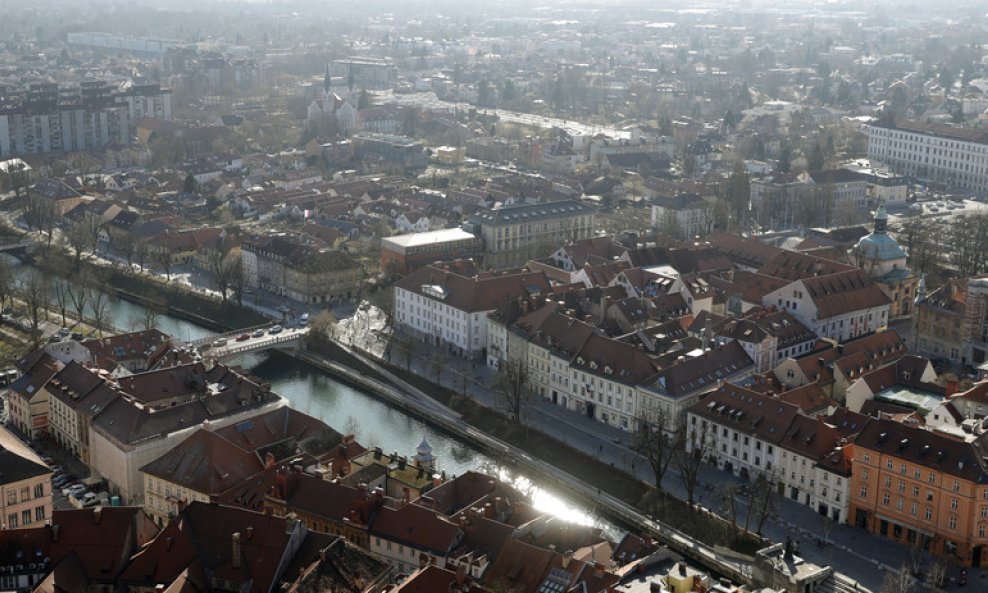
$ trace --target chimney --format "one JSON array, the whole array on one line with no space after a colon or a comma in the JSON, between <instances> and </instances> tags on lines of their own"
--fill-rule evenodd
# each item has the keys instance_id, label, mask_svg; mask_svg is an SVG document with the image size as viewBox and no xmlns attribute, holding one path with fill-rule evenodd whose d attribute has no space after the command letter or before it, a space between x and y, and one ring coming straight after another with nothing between
<instances>
[{"instance_id":1,"label":"chimney","mask_svg":"<svg viewBox=\"0 0 988 593\"><path fill-rule=\"evenodd\" d=\"M400 501L400 506L403 507L407 505L410 501L410 491L408 487L404 487L402 491L402 495Z\"/></svg>"},{"instance_id":2,"label":"chimney","mask_svg":"<svg viewBox=\"0 0 988 593\"><path fill-rule=\"evenodd\" d=\"M100 525L101 520L102 506L95 506L93 512L93 520L95 525Z\"/></svg>"},{"instance_id":3,"label":"chimney","mask_svg":"<svg viewBox=\"0 0 988 593\"><path fill-rule=\"evenodd\" d=\"M462 563L457 566L455 578L456 586L462 590L464 586L466 577L465 573L465 569Z\"/></svg>"},{"instance_id":4,"label":"chimney","mask_svg":"<svg viewBox=\"0 0 988 593\"><path fill-rule=\"evenodd\" d=\"M232 535L232 552L231 563L233 568L238 569L241 567L241 534L235 531Z\"/></svg>"}]
</instances>

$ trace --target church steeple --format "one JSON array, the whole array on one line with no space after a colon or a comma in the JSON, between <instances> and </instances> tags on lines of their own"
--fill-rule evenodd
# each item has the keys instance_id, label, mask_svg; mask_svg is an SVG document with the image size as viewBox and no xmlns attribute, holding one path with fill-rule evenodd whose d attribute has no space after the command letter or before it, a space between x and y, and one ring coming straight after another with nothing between
<instances>
[{"instance_id":1,"label":"church steeple","mask_svg":"<svg viewBox=\"0 0 988 593\"><path fill-rule=\"evenodd\" d=\"M327 64L324 76L323 91L324 89L324 97L328 97L330 93L331 83L331 78L329 65Z\"/></svg>"},{"instance_id":2,"label":"church steeple","mask_svg":"<svg viewBox=\"0 0 988 593\"><path fill-rule=\"evenodd\" d=\"M887 234L888 216L883 203L880 203L878 208L874 217L874 234Z\"/></svg>"}]
</instances>

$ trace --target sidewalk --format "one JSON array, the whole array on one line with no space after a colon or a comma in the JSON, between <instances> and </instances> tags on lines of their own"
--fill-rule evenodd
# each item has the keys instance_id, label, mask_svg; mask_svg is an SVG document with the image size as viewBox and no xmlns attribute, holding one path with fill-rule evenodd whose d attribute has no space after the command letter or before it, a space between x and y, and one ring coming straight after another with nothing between
<instances>
[{"instance_id":1,"label":"sidewalk","mask_svg":"<svg viewBox=\"0 0 988 593\"><path fill-rule=\"evenodd\" d=\"M885 570L895 570L909 562L909 550L904 546L845 524L836 524L805 506L777 495L773 514L764 526L762 535L773 541L782 542L789 536L798 544L801 557L820 565L829 565L865 588L877 591L881 588ZM655 483L651 467L631 449L632 434L552 404L543 398L533 397L526 405L524 416L526 424L576 449L595 455L598 459L621 469L650 484ZM462 393L462 374L468 378L466 394L487 407L498 408L494 381L497 373L480 362L473 363L444 353L439 384L455 392ZM700 484L696 494L699 504L718 514L723 514L715 486L732 481L743 484L741 479L712 467L705 467L701 472ZM341 339L381 358L386 358L382 339L363 328L375 329L370 321L342 325L345 332ZM429 359L439 351L412 340L416 347L408 369L433 382L436 377L436 367ZM663 479L663 490L684 500L687 493L674 468L670 468ZM968 570L969 581L976 587L988 577L988 569ZM954 580L959 570L950 569L946 590L961 590ZM831 529L826 544L820 542L824 537L824 520ZM404 365L404 359L394 362Z\"/></svg>"}]
</instances>

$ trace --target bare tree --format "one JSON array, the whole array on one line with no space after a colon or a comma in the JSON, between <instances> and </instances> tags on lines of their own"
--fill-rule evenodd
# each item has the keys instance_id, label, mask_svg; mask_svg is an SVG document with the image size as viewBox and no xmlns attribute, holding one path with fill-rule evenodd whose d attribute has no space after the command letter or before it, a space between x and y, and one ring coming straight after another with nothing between
<instances>
[{"instance_id":1,"label":"bare tree","mask_svg":"<svg viewBox=\"0 0 988 593\"><path fill-rule=\"evenodd\" d=\"M47 233L47 237L46 248L50 248L54 235L54 230L58 223L59 219L59 214L55 205L52 201L43 196L31 193L26 200L23 211L23 218L28 227L41 232Z\"/></svg>"},{"instance_id":2,"label":"bare tree","mask_svg":"<svg viewBox=\"0 0 988 593\"><path fill-rule=\"evenodd\" d=\"M711 441L708 437L707 432L702 430L691 430L685 440L686 447L678 449L675 459L675 464L680 475L681 481L687 492L687 501L690 507L694 507L695 497L695 492L701 467L711 445Z\"/></svg>"},{"instance_id":3,"label":"bare tree","mask_svg":"<svg viewBox=\"0 0 988 593\"><path fill-rule=\"evenodd\" d=\"M86 306L90 299L90 292L89 283L79 276L76 276L65 281L64 285L68 291L67 294L68 298L71 303L77 319L82 320L84 315Z\"/></svg>"},{"instance_id":4,"label":"bare tree","mask_svg":"<svg viewBox=\"0 0 988 593\"><path fill-rule=\"evenodd\" d=\"M98 279L94 279L94 284L90 292L90 301L93 325L99 337L103 338L103 331L108 328L108 320L109 312L108 308L110 297L100 289L101 284Z\"/></svg>"},{"instance_id":5,"label":"bare tree","mask_svg":"<svg viewBox=\"0 0 988 593\"><path fill-rule=\"evenodd\" d=\"M82 254L86 251L94 251L98 238L99 227L91 218L85 217L72 223L65 231L64 235L65 239L74 253L74 269L79 270L81 263Z\"/></svg>"},{"instance_id":6,"label":"bare tree","mask_svg":"<svg viewBox=\"0 0 988 593\"><path fill-rule=\"evenodd\" d=\"M151 251L151 256L154 262L158 264L161 269L166 273L166 281L170 282L171 278L170 276L172 268L174 264L173 258L174 254L172 249L165 245L161 245L155 250Z\"/></svg>"},{"instance_id":7,"label":"bare tree","mask_svg":"<svg viewBox=\"0 0 988 593\"><path fill-rule=\"evenodd\" d=\"M448 357L445 353L440 351L441 352L436 352L431 355L428 360L429 366L435 376L434 382L438 384L440 383L442 372L448 361Z\"/></svg>"},{"instance_id":8,"label":"bare tree","mask_svg":"<svg viewBox=\"0 0 988 593\"><path fill-rule=\"evenodd\" d=\"M53 291L55 303L61 316L61 326L67 326L66 318L67 310L70 303L70 299L69 295L70 289L66 281L59 279L54 282L53 287Z\"/></svg>"},{"instance_id":9,"label":"bare tree","mask_svg":"<svg viewBox=\"0 0 988 593\"><path fill-rule=\"evenodd\" d=\"M632 450L644 458L651 468L654 476L654 485L659 491L663 489L662 480L682 444L681 439L670 436L665 430L667 423L667 414L660 408L654 415L643 415L637 419L637 427L632 444ZM682 432L677 432L677 437Z\"/></svg>"},{"instance_id":10,"label":"bare tree","mask_svg":"<svg viewBox=\"0 0 988 593\"><path fill-rule=\"evenodd\" d=\"M6 260L0 258L0 312L4 309L6 302L13 297L15 281L14 274Z\"/></svg>"},{"instance_id":11,"label":"bare tree","mask_svg":"<svg viewBox=\"0 0 988 593\"><path fill-rule=\"evenodd\" d=\"M739 508L739 500L740 490L737 483L732 481L727 481L718 485L716 492L717 496L716 499L720 504L721 511L725 513L724 518L729 522L733 540L738 540L740 535L738 518Z\"/></svg>"},{"instance_id":12,"label":"bare tree","mask_svg":"<svg viewBox=\"0 0 988 593\"><path fill-rule=\"evenodd\" d=\"M343 430L344 435L352 435L356 440L359 434L360 428L359 423L355 417L351 415L352 416L348 416L344 425Z\"/></svg>"},{"instance_id":13,"label":"bare tree","mask_svg":"<svg viewBox=\"0 0 988 593\"><path fill-rule=\"evenodd\" d=\"M905 565L896 570L887 570L880 589L880 593L913 593L916 589L913 578Z\"/></svg>"},{"instance_id":14,"label":"bare tree","mask_svg":"<svg viewBox=\"0 0 988 593\"><path fill-rule=\"evenodd\" d=\"M942 557L936 557L931 563L928 568L926 576L926 584L933 589L938 589L942 588L946 579L947 573L949 566L948 560Z\"/></svg>"},{"instance_id":15,"label":"bare tree","mask_svg":"<svg viewBox=\"0 0 988 593\"><path fill-rule=\"evenodd\" d=\"M775 482L774 475L767 475L759 472L750 488L748 508L745 520L745 530L748 531L752 520L755 519L755 531L760 534L768 517L774 509L775 497Z\"/></svg>"},{"instance_id":16,"label":"bare tree","mask_svg":"<svg viewBox=\"0 0 988 593\"><path fill-rule=\"evenodd\" d=\"M26 307L31 327L31 339L35 349L41 345L41 323L43 318L47 316L49 301L49 279L39 272L32 271L20 279L19 288L17 292Z\"/></svg>"},{"instance_id":17,"label":"bare tree","mask_svg":"<svg viewBox=\"0 0 988 593\"><path fill-rule=\"evenodd\" d=\"M140 239L134 239L134 258L138 264L142 273L146 270L150 254L150 247L146 240Z\"/></svg>"},{"instance_id":18,"label":"bare tree","mask_svg":"<svg viewBox=\"0 0 988 593\"><path fill-rule=\"evenodd\" d=\"M513 421L523 424L523 410L531 395L529 387L530 373L526 363L518 360L507 360L502 363L495 379L494 384L499 402L503 407L507 409Z\"/></svg>"},{"instance_id":19,"label":"bare tree","mask_svg":"<svg viewBox=\"0 0 988 593\"><path fill-rule=\"evenodd\" d=\"M390 351L393 357L397 358L397 362L405 361L403 365L406 371L410 369L411 360L413 356L413 350L412 345L408 339L403 336L393 335L390 342Z\"/></svg>"}]
</instances>

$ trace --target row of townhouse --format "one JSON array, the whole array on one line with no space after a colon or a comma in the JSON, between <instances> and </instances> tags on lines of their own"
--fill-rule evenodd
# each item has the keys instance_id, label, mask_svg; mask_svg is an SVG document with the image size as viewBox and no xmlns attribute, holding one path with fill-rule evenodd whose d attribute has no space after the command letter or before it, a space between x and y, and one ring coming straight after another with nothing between
<instances>
[{"instance_id":1,"label":"row of townhouse","mask_svg":"<svg viewBox=\"0 0 988 593\"><path fill-rule=\"evenodd\" d=\"M676 430L687 408L702 394L716 388L720 382L745 376L752 371L752 361L737 343L685 350L682 345L663 352L645 350L644 345L610 337L589 321L578 319L551 300L509 324L503 317L493 316L489 319L489 360L494 367L509 361L528 367L530 385L534 393L560 406L625 430L638 431L641 422L662 422L666 430Z\"/></svg>"},{"instance_id":2,"label":"row of townhouse","mask_svg":"<svg viewBox=\"0 0 988 593\"><path fill-rule=\"evenodd\" d=\"M777 397L730 384L724 384L688 409L686 422L687 436L685 441L687 450L701 454L707 461L721 469L747 479L762 475L777 488L778 494L805 505L838 522L847 521L853 447L850 443L869 421L867 417L841 409L827 417L812 417L801 413L800 408Z\"/></svg>"}]
</instances>

